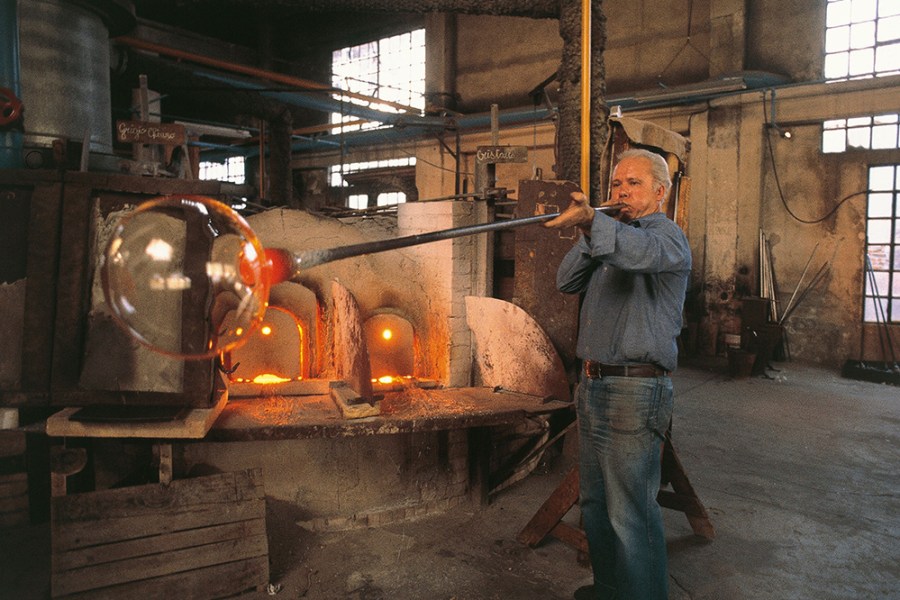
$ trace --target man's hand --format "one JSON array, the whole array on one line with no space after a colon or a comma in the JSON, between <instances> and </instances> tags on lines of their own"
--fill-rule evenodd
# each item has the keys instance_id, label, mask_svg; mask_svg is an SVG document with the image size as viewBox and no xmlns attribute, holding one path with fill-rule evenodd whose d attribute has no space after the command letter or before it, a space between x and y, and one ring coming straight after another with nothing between
<instances>
[{"instance_id":1,"label":"man's hand","mask_svg":"<svg viewBox=\"0 0 900 600\"><path fill-rule=\"evenodd\" d=\"M561 213L556 217L544 223L544 227L561 229L573 226L577 227L586 235L590 235L591 225L596 211L591 207L586 196L581 191L571 192L571 198L570 205Z\"/></svg>"}]
</instances>

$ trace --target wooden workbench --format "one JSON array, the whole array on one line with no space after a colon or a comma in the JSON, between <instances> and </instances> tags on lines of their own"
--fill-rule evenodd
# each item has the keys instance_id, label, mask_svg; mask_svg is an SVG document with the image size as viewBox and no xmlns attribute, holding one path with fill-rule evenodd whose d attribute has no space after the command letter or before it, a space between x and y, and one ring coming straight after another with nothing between
<instances>
[{"instance_id":1,"label":"wooden workbench","mask_svg":"<svg viewBox=\"0 0 900 600\"><path fill-rule=\"evenodd\" d=\"M526 415L545 414L572 408L570 404L526 394L488 388L427 389L409 388L384 393L377 402L380 415L357 419L346 419L330 395L290 396L277 395L230 399L206 436L207 441L236 441L343 437L476 428L512 423Z\"/></svg>"}]
</instances>

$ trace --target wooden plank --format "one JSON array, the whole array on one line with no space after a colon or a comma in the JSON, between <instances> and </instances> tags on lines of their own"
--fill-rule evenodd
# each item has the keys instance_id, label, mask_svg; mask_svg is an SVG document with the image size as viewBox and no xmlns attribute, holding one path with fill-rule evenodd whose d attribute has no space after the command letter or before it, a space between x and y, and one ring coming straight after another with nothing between
<instances>
[{"instance_id":1,"label":"wooden plank","mask_svg":"<svg viewBox=\"0 0 900 600\"><path fill-rule=\"evenodd\" d=\"M84 349L85 318L90 291L89 281L94 264L92 255L90 219L92 188L67 183L64 190L61 213L60 247L64 249L60 254L56 285L56 310L53 342L51 391L77 388L81 370L81 361ZM51 397L51 403L55 403L57 398Z\"/></svg>"},{"instance_id":2,"label":"wooden plank","mask_svg":"<svg viewBox=\"0 0 900 600\"><path fill-rule=\"evenodd\" d=\"M697 502L690 504L691 512L685 511L686 516L695 534L710 540L715 538L715 530L703 505L691 484L681 462L676 453L669 433L666 433L662 459L662 479L670 483L675 493L683 498L692 498Z\"/></svg>"},{"instance_id":3,"label":"wooden plank","mask_svg":"<svg viewBox=\"0 0 900 600\"><path fill-rule=\"evenodd\" d=\"M696 497L688 496L665 490L659 490L657 497L657 501L660 506L682 512L689 516L704 518L707 516L704 508Z\"/></svg>"},{"instance_id":4,"label":"wooden plank","mask_svg":"<svg viewBox=\"0 0 900 600\"><path fill-rule=\"evenodd\" d=\"M148 555L111 564L99 565L59 572L54 569L51 575L51 586L54 596L65 595L130 582L153 578L256 557L267 556L267 541L264 533L258 535L195 547L172 551L164 554Z\"/></svg>"},{"instance_id":5,"label":"wooden plank","mask_svg":"<svg viewBox=\"0 0 900 600\"><path fill-rule=\"evenodd\" d=\"M171 443L162 443L155 445L158 453L159 475L159 483L166 485L170 484L173 479L173 451Z\"/></svg>"},{"instance_id":6,"label":"wooden plank","mask_svg":"<svg viewBox=\"0 0 900 600\"><path fill-rule=\"evenodd\" d=\"M52 545L53 552L211 525L252 519L264 502L261 469L252 469L247 471L228 473L193 479L175 480L168 487L156 484L73 495L51 499Z\"/></svg>"},{"instance_id":7,"label":"wooden plank","mask_svg":"<svg viewBox=\"0 0 900 600\"><path fill-rule=\"evenodd\" d=\"M252 536L265 528L264 518L258 518L249 520L144 537L124 541L86 547L55 553L53 567L57 572L116 562L151 554L158 554Z\"/></svg>"},{"instance_id":8,"label":"wooden plank","mask_svg":"<svg viewBox=\"0 0 900 600\"><path fill-rule=\"evenodd\" d=\"M6 457L24 454L26 450L26 436L24 431L12 430L0 430L0 457Z\"/></svg>"},{"instance_id":9,"label":"wooden plank","mask_svg":"<svg viewBox=\"0 0 900 600\"><path fill-rule=\"evenodd\" d=\"M29 505L28 501L27 488L26 488L25 492L17 495L0 497L0 514L17 513L24 511L27 513Z\"/></svg>"},{"instance_id":10,"label":"wooden plank","mask_svg":"<svg viewBox=\"0 0 900 600\"><path fill-rule=\"evenodd\" d=\"M177 510L167 510L163 507L156 511L150 516L109 518L101 521L72 524L68 526L52 528L51 546L54 552L96 544L109 543L152 535L173 533L193 529L204 524L222 524L253 519L257 516L264 505L264 500L239 502L221 503L200 508ZM147 523L148 519L155 519L157 523Z\"/></svg>"},{"instance_id":11,"label":"wooden plank","mask_svg":"<svg viewBox=\"0 0 900 600\"><path fill-rule=\"evenodd\" d=\"M60 207L62 192L61 184L54 183L47 185L36 185L31 198L31 212L28 229L26 305L24 320L24 330L28 333L23 337L21 382L23 390L28 394L30 404L45 404L45 399L41 395L49 394L53 343L53 328L57 294L56 278L59 253Z\"/></svg>"},{"instance_id":12,"label":"wooden plank","mask_svg":"<svg viewBox=\"0 0 900 600\"><path fill-rule=\"evenodd\" d=\"M517 537L518 541L530 547L535 547L550 533L578 500L579 486L579 469L575 467L570 470L556 489L544 503Z\"/></svg>"},{"instance_id":13,"label":"wooden plank","mask_svg":"<svg viewBox=\"0 0 900 600\"><path fill-rule=\"evenodd\" d=\"M27 473L14 473L12 474L0 475L0 528L10 527L28 523L30 519L30 512Z\"/></svg>"},{"instance_id":14,"label":"wooden plank","mask_svg":"<svg viewBox=\"0 0 900 600\"><path fill-rule=\"evenodd\" d=\"M72 495L51 500L51 588L53 597L113 598L140 597L215 598L229 596L254 587L260 589L268 583L268 547L265 522L265 500L261 469L174 481L169 485L156 484Z\"/></svg>"},{"instance_id":15,"label":"wooden plank","mask_svg":"<svg viewBox=\"0 0 900 600\"><path fill-rule=\"evenodd\" d=\"M378 402L371 404L357 392L344 382L333 382L330 386L330 393L333 400L340 410L344 418L349 419L356 419L377 416L381 413L380 406Z\"/></svg>"},{"instance_id":16,"label":"wooden plank","mask_svg":"<svg viewBox=\"0 0 900 600\"><path fill-rule=\"evenodd\" d=\"M201 439L207 434L227 403L228 395L225 390L217 390L218 400L211 408L195 408L186 410L182 418L164 422L82 422L71 419L80 407L68 407L48 417L46 424L47 434L51 436L69 437L117 438L174 439Z\"/></svg>"},{"instance_id":17,"label":"wooden plank","mask_svg":"<svg viewBox=\"0 0 900 600\"><path fill-rule=\"evenodd\" d=\"M577 550L581 552L588 553L588 548L587 539L584 531L566 523L560 522L550 531L550 535Z\"/></svg>"},{"instance_id":18,"label":"wooden plank","mask_svg":"<svg viewBox=\"0 0 900 600\"><path fill-rule=\"evenodd\" d=\"M260 557L237 562L214 566L183 573L179 573L91 591L67 596L70 600L120 600L124 598L190 598L194 600L230 597L237 595L246 590L261 589L268 583L269 572L268 557Z\"/></svg>"},{"instance_id":19,"label":"wooden plank","mask_svg":"<svg viewBox=\"0 0 900 600\"><path fill-rule=\"evenodd\" d=\"M0 514L0 528L10 528L28 524L30 519L28 510L25 510L11 513Z\"/></svg>"},{"instance_id":20,"label":"wooden plank","mask_svg":"<svg viewBox=\"0 0 900 600\"><path fill-rule=\"evenodd\" d=\"M24 489L27 490L27 473L21 472L23 473L16 473L0 475L0 496L4 497L17 494L20 490Z\"/></svg>"}]
</instances>

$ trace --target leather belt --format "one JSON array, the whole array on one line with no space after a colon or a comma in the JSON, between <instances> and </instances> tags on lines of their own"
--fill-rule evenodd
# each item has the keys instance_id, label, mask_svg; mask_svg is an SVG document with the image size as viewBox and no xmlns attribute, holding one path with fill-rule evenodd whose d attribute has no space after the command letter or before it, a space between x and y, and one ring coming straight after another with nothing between
<instances>
[{"instance_id":1,"label":"leather belt","mask_svg":"<svg viewBox=\"0 0 900 600\"><path fill-rule=\"evenodd\" d=\"M616 365L606 364L590 360L583 360L583 372L586 377L592 379L597 379L608 376L629 377L651 377L668 376L670 372L652 363L633 363Z\"/></svg>"}]
</instances>

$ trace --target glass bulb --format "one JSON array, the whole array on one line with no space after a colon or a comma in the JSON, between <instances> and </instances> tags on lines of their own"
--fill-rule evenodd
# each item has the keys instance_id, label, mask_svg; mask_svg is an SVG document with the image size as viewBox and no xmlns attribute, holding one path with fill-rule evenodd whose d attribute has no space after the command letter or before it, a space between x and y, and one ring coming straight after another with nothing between
<instances>
[{"instance_id":1,"label":"glass bulb","mask_svg":"<svg viewBox=\"0 0 900 600\"><path fill-rule=\"evenodd\" d=\"M261 322L267 306L270 283L269 263L257 237L245 220L231 208L213 199L192 195L176 195L156 199L142 204L116 225L106 249L101 268L102 284L106 300L116 320L137 340L156 351L183 359L209 358L242 344Z\"/></svg>"}]
</instances>

